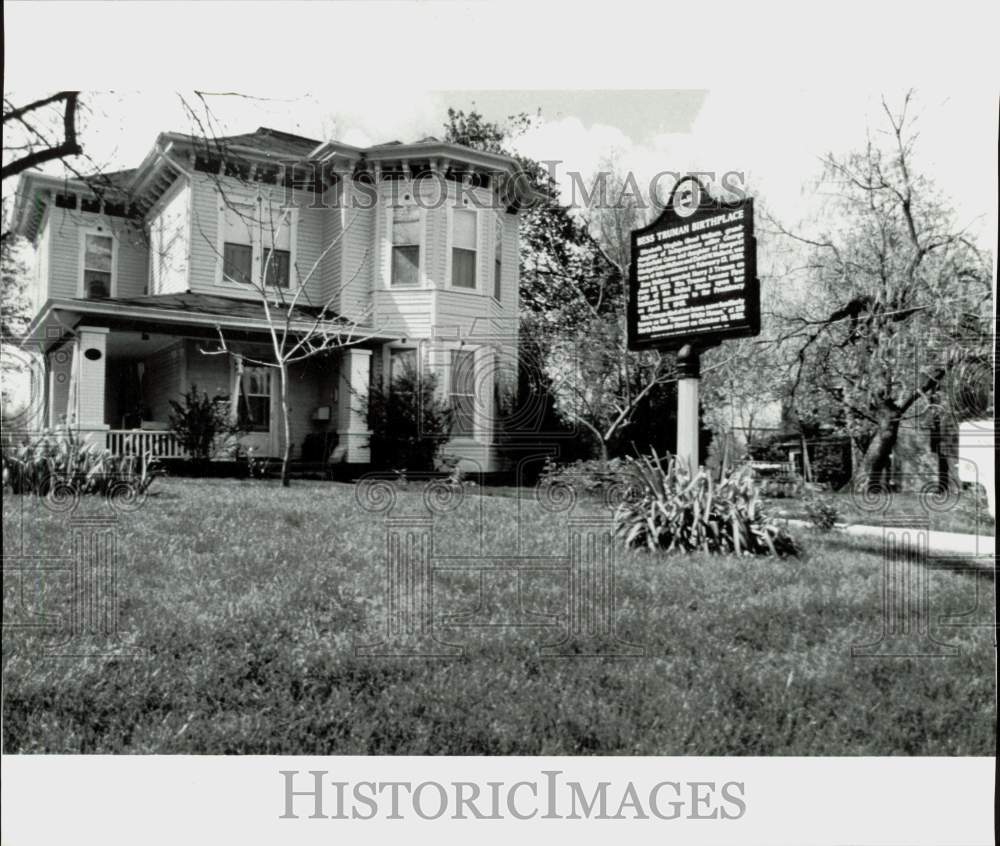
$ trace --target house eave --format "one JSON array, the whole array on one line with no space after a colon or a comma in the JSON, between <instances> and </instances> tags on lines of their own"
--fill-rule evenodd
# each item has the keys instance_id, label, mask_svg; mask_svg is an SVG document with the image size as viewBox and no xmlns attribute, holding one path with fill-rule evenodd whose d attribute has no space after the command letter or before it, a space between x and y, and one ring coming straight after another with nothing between
<instances>
[{"instance_id":1,"label":"house eave","mask_svg":"<svg viewBox=\"0 0 1000 846\"><path fill-rule=\"evenodd\" d=\"M112 324L117 325L124 321L147 325L163 332L169 329L182 330L186 327L223 332L227 330L270 337L271 323L265 319L219 315L207 315L146 306L138 307L106 301L60 298L49 300L30 323L21 343L22 347L40 343L44 352L89 318L94 325ZM346 324L344 330L349 339L343 346L351 346L371 342L379 343L400 340L400 334L387 333L365 326ZM290 322L288 328L292 335L304 334L317 328L315 322L307 319L297 319ZM53 332L51 327L62 327L64 332Z\"/></svg>"},{"instance_id":2,"label":"house eave","mask_svg":"<svg viewBox=\"0 0 1000 846\"><path fill-rule=\"evenodd\" d=\"M371 162L406 160L429 158L449 159L509 173L514 173L518 168L517 162L510 157L502 154L487 152L460 145L443 142L403 144L369 148L365 153L365 158Z\"/></svg>"}]
</instances>

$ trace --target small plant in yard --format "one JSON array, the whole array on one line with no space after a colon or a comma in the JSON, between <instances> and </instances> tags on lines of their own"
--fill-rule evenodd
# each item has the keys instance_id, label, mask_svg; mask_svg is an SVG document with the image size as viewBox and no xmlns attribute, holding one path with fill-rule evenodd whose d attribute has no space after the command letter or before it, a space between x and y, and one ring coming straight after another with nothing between
<instances>
[{"instance_id":1,"label":"small plant in yard","mask_svg":"<svg viewBox=\"0 0 1000 846\"><path fill-rule=\"evenodd\" d=\"M841 514L832 500L814 494L803 500L803 506L806 514L813 527L824 532L831 531L841 519Z\"/></svg>"},{"instance_id":2,"label":"small plant in yard","mask_svg":"<svg viewBox=\"0 0 1000 846\"><path fill-rule=\"evenodd\" d=\"M672 457L664 461L654 454L626 460L639 496L621 502L615 512L615 532L630 547L644 547L650 550L726 553L783 556L799 554L798 546L788 533L769 519L762 506L749 468L744 466L723 474L717 482L705 468L692 475Z\"/></svg>"},{"instance_id":3,"label":"small plant in yard","mask_svg":"<svg viewBox=\"0 0 1000 846\"><path fill-rule=\"evenodd\" d=\"M80 494L99 494L122 495L126 489L131 496L144 494L160 471L157 463L149 453L138 455L114 456L107 450L91 443L83 443L68 429L64 432L48 433L30 443L9 447L3 450L3 482L14 494L31 494L48 497L58 497Z\"/></svg>"},{"instance_id":4,"label":"small plant in yard","mask_svg":"<svg viewBox=\"0 0 1000 846\"><path fill-rule=\"evenodd\" d=\"M440 468L449 473L445 479L445 484L453 488L473 487L476 483L472 480L468 479L465 472L461 466L459 456L448 455L441 458L439 462Z\"/></svg>"},{"instance_id":5,"label":"small plant in yard","mask_svg":"<svg viewBox=\"0 0 1000 846\"><path fill-rule=\"evenodd\" d=\"M193 384L184 395L181 403L171 399L170 428L178 442L196 462L206 462L228 446L230 440L242 430L239 424L231 422L228 397L222 396L209 397L207 393L200 390Z\"/></svg>"}]
</instances>

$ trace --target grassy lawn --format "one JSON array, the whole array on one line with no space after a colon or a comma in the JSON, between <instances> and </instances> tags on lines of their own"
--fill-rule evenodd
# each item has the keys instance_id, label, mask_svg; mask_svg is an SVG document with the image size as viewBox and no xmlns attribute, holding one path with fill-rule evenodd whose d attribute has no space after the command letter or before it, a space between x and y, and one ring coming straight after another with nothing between
<instances>
[{"instance_id":1,"label":"grassy lawn","mask_svg":"<svg viewBox=\"0 0 1000 846\"><path fill-rule=\"evenodd\" d=\"M995 520L988 512L985 499L979 499L970 491L963 491L957 496L951 495L939 504L913 493L894 493L888 502L880 502L877 507L866 508L858 497L849 492L824 493L820 496L835 505L840 515L839 521L851 525L878 525L886 519L927 515L931 530L986 535L995 535ZM777 516L808 520L808 515L800 501L790 498L764 498L769 513ZM487 495L518 498L524 494L515 487L490 486L482 490Z\"/></svg>"},{"instance_id":2,"label":"grassy lawn","mask_svg":"<svg viewBox=\"0 0 1000 846\"><path fill-rule=\"evenodd\" d=\"M928 571L933 632L959 649L952 658L851 658L850 645L874 640L881 629L881 555L863 540L801 532L806 556L787 560L621 553L616 563L618 636L645 649L644 657L542 657L540 645L559 641L567 609L566 570L558 564L567 547L567 512L546 510L530 496L479 496L472 491L434 524L434 554L448 566L435 571L434 612L439 639L464 646L464 656L449 659L358 657L354 646L379 641L386 621L385 516L428 514L421 486L398 490L393 511L374 515L359 507L354 485L299 481L286 491L273 482L164 479L142 507L118 520L120 643L140 658L42 658L54 635L41 630L6 629L3 644L3 739L5 752L418 754L995 755L995 655L992 642L992 585L961 572ZM4 492L4 550L8 566L18 554L65 556L72 552L69 516ZM65 612L69 585L53 574L41 609L38 591L5 577L5 627L34 610ZM75 515L111 515L106 502L84 499ZM943 627L939 619L976 609L973 625ZM72 649L102 648L100 641L76 640Z\"/></svg>"}]
</instances>

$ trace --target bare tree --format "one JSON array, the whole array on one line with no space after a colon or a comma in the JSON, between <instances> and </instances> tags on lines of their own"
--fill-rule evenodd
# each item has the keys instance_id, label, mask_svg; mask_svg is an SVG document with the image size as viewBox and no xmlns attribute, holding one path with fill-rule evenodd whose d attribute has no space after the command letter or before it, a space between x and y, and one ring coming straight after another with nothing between
<instances>
[{"instance_id":1,"label":"bare tree","mask_svg":"<svg viewBox=\"0 0 1000 846\"><path fill-rule=\"evenodd\" d=\"M725 345L709 350L705 357L704 377L701 386L701 401L708 426L731 442L735 441L737 431L742 433L747 447L754 440L761 420L779 400L782 386L775 379L776 367L774 346L769 342L751 338L739 338L728 341Z\"/></svg>"},{"instance_id":2,"label":"bare tree","mask_svg":"<svg viewBox=\"0 0 1000 846\"><path fill-rule=\"evenodd\" d=\"M639 409L657 389L677 380L675 356L657 351L638 353L628 350L626 322L626 288L631 250L631 232L645 222L649 206L630 173L625 176L613 157L602 162L583 214L589 244L600 260L595 277L581 281L577 275L562 274L556 266L541 269L553 283L571 292L570 306L578 316L574 330L566 334L560 326L548 346L555 355L551 362L559 410L592 432L606 461L612 443L629 427Z\"/></svg>"},{"instance_id":3,"label":"bare tree","mask_svg":"<svg viewBox=\"0 0 1000 846\"><path fill-rule=\"evenodd\" d=\"M825 158L825 180L836 188L824 215L825 225L815 234L791 233L775 222L777 232L804 246L807 258L801 270L806 275L807 291L800 304L785 311L779 343L792 354L792 400L815 404L806 394L819 391L843 406L851 436L864 448L854 482L865 485L883 484L902 421L935 402L954 366L990 342L989 309L992 294L990 261L954 221L954 215L938 195L931 180L915 171L913 119L909 113L912 97L908 93L899 112L882 102L887 128L879 137L869 137L866 147L843 158L830 155Z\"/></svg>"},{"instance_id":4,"label":"bare tree","mask_svg":"<svg viewBox=\"0 0 1000 846\"><path fill-rule=\"evenodd\" d=\"M81 154L84 150L77 139L77 111L80 91L62 91L47 97L17 107L5 94L2 117L4 141L3 152L2 180L47 162ZM61 108L61 118L56 126L52 126L52 107Z\"/></svg>"},{"instance_id":5,"label":"bare tree","mask_svg":"<svg viewBox=\"0 0 1000 846\"><path fill-rule=\"evenodd\" d=\"M269 355L257 356L235 352L221 327L217 327L219 342L218 348L200 350L205 355L235 355L239 371L245 364L272 369L279 377L283 440L281 480L288 487L291 450L291 428L289 398L289 371L292 366L371 339L376 333L367 325L373 314L373 303L347 318L337 312L342 297L368 263L370 246L353 272L322 300L315 299L318 286L309 284L316 276L324 260L350 232L358 217L357 209L309 266L290 266L297 282L292 290L278 281L275 245L283 233L291 236L291 218L294 202L279 201L272 192L264 192L264 186L251 180L241 167L226 168L229 157L225 137L209 103L210 93L195 92L199 105L194 106L181 96L181 102L193 124L195 144L207 153L219 158L226 173L198 174L213 180L220 199L226 209L244 222L260 244L259 265L249 277L234 278L214 237L200 230L195 234L208 245L222 265L224 280L253 291L262 309L270 348ZM241 198L234 197L234 184L255 196L255 209L248 213ZM294 179L284 178L286 200L293 197ZM284 162L283 169L285 177L293 177L297 162ZM193 178L184 165L171 158L173 165ZM340 190L338 200L346 203L345 192ZM216 96L243 96L228 93Z\"/></svg>"},{"instance_id":6,"label":"bare tree","mask_svg":"<svg viewBox=\"0 0 1000 846\"><path fill-rule=\"evenodd\" d=\"M289 397L289 367L315 357L371 339L375 335L365 324L372 315L373 305L350 318L343 317L334 310L343 292L349 288L367 262L368 252L351 276L346 279L318 306L311 304L307 291L324 258L345 236L350 229L350 224L327 244L310 267L295 269L297 282L294 293L271 282L275 253L273 249L264 251L259 274L249 279L235 279L224 269L224 279L233 283L247 285L256 293L266 321L271 357L255 357L241 352L237 358L239 370L246 363L275 370L279 376L283 439L281 480L284 487L289 485L289 466L291 454L291 431ZM258 198L261 211L251 223L257 227L262 244L266 235L274 237L290 224L290 208L275 209L273 201ZM220 344L216 350L202 349L205 355L232 354L224 332L217 326Z\"/></svg>"}]
</instances>

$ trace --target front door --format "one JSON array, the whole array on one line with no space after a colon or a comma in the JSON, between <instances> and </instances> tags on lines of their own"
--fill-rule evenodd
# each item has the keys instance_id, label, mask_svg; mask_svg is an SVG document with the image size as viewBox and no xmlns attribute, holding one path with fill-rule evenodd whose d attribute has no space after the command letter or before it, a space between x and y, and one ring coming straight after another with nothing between
<instances>
[{"instance_id":1,"label":"front door","mask_svg":"<svg viewBox=\"0 0 1000 846\"><path fill-rule=\"evenodd\" d=\"M244 365L239 382L239 419L246 433L239 438L245 447L252 448L257 456L278 457L282 454L281 421L278 394L280 389L278 373L275 368Z\"/></svg>"}]
</instances>

